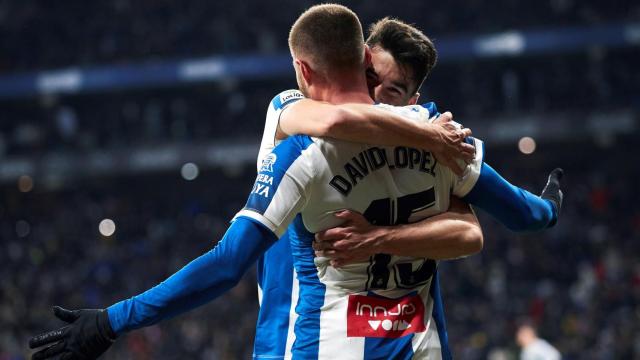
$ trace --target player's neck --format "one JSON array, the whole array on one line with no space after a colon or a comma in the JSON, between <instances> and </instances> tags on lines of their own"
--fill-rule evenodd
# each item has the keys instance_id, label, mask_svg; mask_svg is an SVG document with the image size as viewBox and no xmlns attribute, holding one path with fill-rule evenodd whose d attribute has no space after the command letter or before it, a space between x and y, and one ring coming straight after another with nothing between
<instances>
[{"instance_id":1,"label":"player's neck","mask_svg":"<svg viewBox=\"0 0 640 360\"><path fill-rule=\"evenodd\" d=\"M370 104L374 103L370 96L366 83L366 79L358 79L360 78L351 80L341 79L341 81L331 83L316 89L314 96L316 100L324 101L332 104L353 103L363 103Z\"/></svg>"},{"instance_id":2,"label":"player's neck","mask_svg":"<svg viewBox=\"0 0 640 360\"><path fill-rule=\"evenodd\" d=\"M369 89L367 86L367 80L364 71L356 73L344 73L337 75L332 79L324 82L317 83L313 90L313 94L310 94L313 99L327 102L333 104L355 103L372 104L374 102L369 94Z\"/></svg>"}]
</instances>

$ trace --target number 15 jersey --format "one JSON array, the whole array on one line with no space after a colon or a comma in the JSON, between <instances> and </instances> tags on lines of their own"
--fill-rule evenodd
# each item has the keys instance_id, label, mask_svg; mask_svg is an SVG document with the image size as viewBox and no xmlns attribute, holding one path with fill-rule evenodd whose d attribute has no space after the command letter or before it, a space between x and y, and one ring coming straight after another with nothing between
<instances>
[{"instance_id":1,"label":"number 15 jersey","mask_svg":"<svg viewBox=\"0 0 640 360\"><path fill-rule=\"evenodd\" d=\"M405 147L386 147L299 136L293 136L284 141L265 157L247 204L236 216L252 218L267 227L280 237L291 223L288 234L299 283L299 296L296 308L297 317L294 329L295 339L292 350L293 357L305 359L440 358L440 343L432 316L433 300L428 293L437 264L434 260L378 254L365 261L340 268L331 267L327 258L316 257L312 248L313 233L341 224L333 213L344 208L360 212L371 222L378 225L390 225L414 222L447 210L451 194L462 197L473 188L478 177L483 156L482 142L473 138L477 155L461 179L438 163L429 151ZM428 122L429 112L420 106L397 107L378 105L419 122Z\"/></svg>"}]
</instances>

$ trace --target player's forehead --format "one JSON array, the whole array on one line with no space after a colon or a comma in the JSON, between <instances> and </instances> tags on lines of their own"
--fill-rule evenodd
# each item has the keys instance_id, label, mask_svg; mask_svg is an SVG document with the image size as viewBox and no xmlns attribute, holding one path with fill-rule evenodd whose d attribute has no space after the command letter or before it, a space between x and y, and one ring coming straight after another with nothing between
<instances>
[{"instance_id":1,"label":"player's forehead","mask_svg":"<svg viewBox=\"0 0 640 360\"><path fill-rule=\"evenodd\" d=\"M415 87L410 69L399 64L390 52L378 46L374 46L371 50L372 57L371 61L381 83L394 86L399 87L406 92L412 91Z\"/></svg>"}]
</instances>

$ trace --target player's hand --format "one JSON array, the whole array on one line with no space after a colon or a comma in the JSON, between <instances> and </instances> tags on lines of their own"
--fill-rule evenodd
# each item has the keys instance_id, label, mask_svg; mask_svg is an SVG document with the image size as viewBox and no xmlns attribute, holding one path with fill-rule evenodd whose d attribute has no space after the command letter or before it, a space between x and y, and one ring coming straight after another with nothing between
<instances>
[{"instance_id":1,"label":"player's hand","mask_svg":"<svg viewBox=\"0 0 640 360\"><path fill-rule=\"evenodd\" d=\"M47 346L32 355L32 360L52 359L71 360L85 360L96 359L110 347L115 340L116 336L111 327L106 309L67 310L55 305L53 309L55 317L69 324L59 329L54 330L32 337L29 341L29 348L34 349L43 346Z\"/></svg>"},{"instance_id":2,"label":"player's hand","mask_svg":"<svg viewBox=\"0 0 640 360\"><path fill-rule=\"evenodd\" d=\"M458 176L462 176L465 169L457 160L463 160L466 165L474 159L475 153L475 146L465 143L464 139L472 134L471 130L467 128L462 128L456 123L452 121L453 117L450 112L445 112L438 117L433 123L434 129L437 134L436 142L431 146L432 152L438 161L450 169Z\"/></svg>"},{"instance_id":3,"label":"player's hand","mask_svg":"<svg viewBox=\"0 0 640 360\"><path fill-rule=\"evenodd\" d=\"M343 210L335 214L336 217L346 221L340 226L316 233L313 247L317 256L329 258L332 266L339 267L356 262L365 261L371 256L378 252L376 247L382 234L380 227L375 226L370 224L360 213L348 210Z\"/></svg>"},{"instance_id":4,"label":"player's hand","mask_svg":"<svg viewBox=\"0 0 640 360\"><path fill-rule=\"evenodd\" d=\"M550 226L555 225L559 217L563 199L563 193L560 188L561 180L564 174L564 170L560 168L556 168L549 174L547 182L540 196L541 198L546 199L550 201L555 205L556 213L556 218L554 222Z\"/></svg>"}]
</instances>

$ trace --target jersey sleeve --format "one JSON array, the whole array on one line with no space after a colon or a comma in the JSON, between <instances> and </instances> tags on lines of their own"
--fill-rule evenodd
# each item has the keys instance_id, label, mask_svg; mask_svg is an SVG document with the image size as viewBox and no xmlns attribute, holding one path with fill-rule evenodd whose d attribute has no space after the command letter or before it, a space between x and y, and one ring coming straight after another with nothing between
<instances>
[{"instance_id":1,"label":"jersey sleeve","mask_svg":"<svg viewBox=\"0 0 640 360\"><path fill-rule=\"evenodd\" d=\"M296 135L288 138L277 146L266 156L261 164L255 183L245 206L234 218L244 217L258 222L271 230L278 238L282 236L289 224L300 211L304 208L312 190L314 175L314 167L309 155L310 147L314 144L310 137L303 135Z\"/></svg>"},{"instance_id":2,"label":"jersey sleeve","mask_svg":"<svg viewBox=\"0 0 640 360\"><path fill-rule=\"evenodd\" d=\"M257 168L260 169L263 160L275 147L280 142L276 140L276 137L279 121L283 110L289 105L305 97L299 90L292 89L290 90L285 90L274 97L269 104L267 111L264 130L261 142L260 149L257 159Z\"/></svg>"},{"instance_id":3,"label":"jersey sleeve","mask_svg":"<svg viewBox=\"0 0 640 360\"><path fill-rule=\"evenodd\" d=\"M478 139L472 137L468 137L464 140L475 147L475 156L471 163L466 166L462 177L458 177L450 171L452 176L452 194L461 198L465 196L473 189L479 178L484 160L484 142ZM460 160L461 165L465 164Z\"/></svg>"},{"instance_id":4,"label":"jersey sleeve","mask_svg":"<svg viewBox=\"0 0 640 360\"><path fill-rule=\"evenodd\" d=\"M420 105L421 107L425 109L429 112L429 116L430 118L435 116L436 117L440 115L440 113L439 113L436 105L435 102L428 102Z\"/></svg>"}]
</instances>

